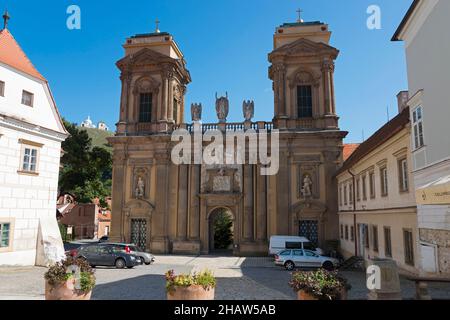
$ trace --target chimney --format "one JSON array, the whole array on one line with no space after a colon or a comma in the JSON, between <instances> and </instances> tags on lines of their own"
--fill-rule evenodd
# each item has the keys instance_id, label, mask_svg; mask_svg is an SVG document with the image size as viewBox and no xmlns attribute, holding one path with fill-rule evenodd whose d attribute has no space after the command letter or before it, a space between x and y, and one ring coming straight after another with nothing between
<instances>
[{"instance_id":1,"label":"chimney","mask_svg":"<svg viewBox=\"0 0 450 320\"><path fill-rule=\"evenodd\" d=\"M407 103L409 99L409 92L407 91L400 91L397 96L398 106L398 112L400 113L407 107Z\"/></svg>"}]
</instances>

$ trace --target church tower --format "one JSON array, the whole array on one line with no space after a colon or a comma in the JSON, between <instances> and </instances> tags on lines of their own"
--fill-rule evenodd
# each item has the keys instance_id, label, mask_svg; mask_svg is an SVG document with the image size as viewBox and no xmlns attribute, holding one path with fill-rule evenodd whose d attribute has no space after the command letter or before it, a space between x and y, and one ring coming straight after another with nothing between
<instances>
[{"instance_id":1,"label":"church tower","mask_svg":"<svg viewBox=\"0 0 450 320\"><path fill-rule=\"evenodd\" d=\"M285 23L277 28L273 37L274 49L269 55L270 66L269 71L269 77L273 81L274 99L274 125L280 129L338 129L338 121L335 108L333 73L334 69L334 61L340 52L329 44L331 33L326 24L319 22L304 22L300 19L295 23Z\"/></svg>"},{"instance_id":2,"label":"church tower","mask_svg":"<svg viewBox=\"0 0 450 320\"><path fill-rule=\"evenodd\" d=\"M186 86L191 80L189 72L186 68L184 57L170 33L160 32L157 27L154 33L136 35L128 38L123 46L125 50L125 57L116 63L121 72L122 89L120 111L120 117L117 127L118 134L127 135L143 135L158 132L169 132L177 124L184 122L184 97L186 90Z\"/></svg>"}]
</instances>

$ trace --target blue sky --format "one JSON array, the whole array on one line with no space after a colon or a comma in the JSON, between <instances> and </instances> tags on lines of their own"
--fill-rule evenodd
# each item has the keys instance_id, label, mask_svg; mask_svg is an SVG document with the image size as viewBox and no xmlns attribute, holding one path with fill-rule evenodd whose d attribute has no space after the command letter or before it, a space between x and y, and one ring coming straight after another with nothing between
<instances>
[{"instance_id":1,"label":"blue sky","mask_svg":"<svg viewBox=\"0 0 450 320\"><path fill-rule=\"evenodd\" d=\"M366 138L386 122L388 105L391 118L397 113L396 93L407 88L406 65L403 43L393 43L390 39L412 1L410 0L231 0L174 0L170 1L138 0L129 1L109 0L46 0L34 1L0 0L0 9L7 7L11 16L9 28L36 67L49 81L61 114L70 121L79 123L89 114L94 121L104 120L113 129L118 118L120 95L119 72L114 63L124 55L122 45L128 36L154 31L156 17L161 21L160 29L173 34L186 59L193 81L188 87L186 102L188 109L192 102L202 102L204 111L203 122L215 122L214 97L216 90L220 95L228 91L230 102L230 121L242 121L242 99L255 100L255 120L271 120L273 116L273 94L268 74L267 54L272 50L272 37L276 26L286 22L295 22L299 6L304 11L303 18L307 21L319 20L328 23L333 33L331 43L341 51L336 63L335 82L337 110L341 129L349 131L346 142L360 142L363 130ZM67 30L66 25L66 8L73 3L81 7L82 30ZM373 3L381 7L382 30L370 30L366 27L367 7ZM187 109L186 120L191 113Z\"/></svg>"}]
</instances>

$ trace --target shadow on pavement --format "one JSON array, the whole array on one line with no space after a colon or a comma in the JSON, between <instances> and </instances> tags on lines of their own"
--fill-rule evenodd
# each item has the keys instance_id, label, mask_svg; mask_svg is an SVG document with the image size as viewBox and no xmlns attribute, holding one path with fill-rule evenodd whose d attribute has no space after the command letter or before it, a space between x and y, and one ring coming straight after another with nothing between
<instances>
[{"instance_id":1,"label":"shadow on pavement","mask_svg":"<svg viewBox=\"0 0 450 320\"><path fill-rule=\"evenodd\" d=\"M165 279L164 275L151 275L145 275L103 284L99 284L93 289L92 300L166 300L165 287Z\"/></svg>"}]
</instances>

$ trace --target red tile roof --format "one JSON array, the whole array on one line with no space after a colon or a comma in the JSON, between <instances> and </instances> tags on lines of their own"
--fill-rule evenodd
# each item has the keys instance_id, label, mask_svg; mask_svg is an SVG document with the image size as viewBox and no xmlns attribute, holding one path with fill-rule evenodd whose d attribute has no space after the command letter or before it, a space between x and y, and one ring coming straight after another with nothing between
<instances>
[{"instance_id":1,"label":"red tile roof","mask_svg":"<svg viewBox=\"0 0 450 320\"><path fill-rule=\"evenodd\" d=\"M15 69L25 73L41 80L46 81L46 80L37 70L33 65L21 48L7 28L0 31L0 62L5 64Z\"/></svg>"},{"instance_id":2,"label":"red tile roof","mask_svg":"<svg viewBox=\"0 0 450 320\"><path fill-rule=\"evenodd\" d=\"M110 211L106 211L105 214L99 213L97 213L98 217L99 220L102 221L111 221L111 213Z\"/></svg>"},{"instance_id":3,"label":"red tile roof","mask_svg":"<svg viewBox=\"0 0 450 320\"><path fill-rule=\"evenodd\" d=\"M343 153L343 160L346 161L353 153L359 146L361 144L357 143L353 143L351 144L344 144Z\"/></svg>"},{"instance_id":4,"label":"red tile roof","mask_svg":"<svg viewBox=\"0 0 450 320\"><path fill-rule=\"evenodd\" d=\"M410 123L410 119L409 108L407 107L395 117L388 122L383 126L368 139L361 144L351 155L344 163L342 167L339 169L335 175L336 176L349 169L355 164L362 159L368 154L391 138L396 134L401 131L404 127Z\"/></svg>"}]
</instances>

